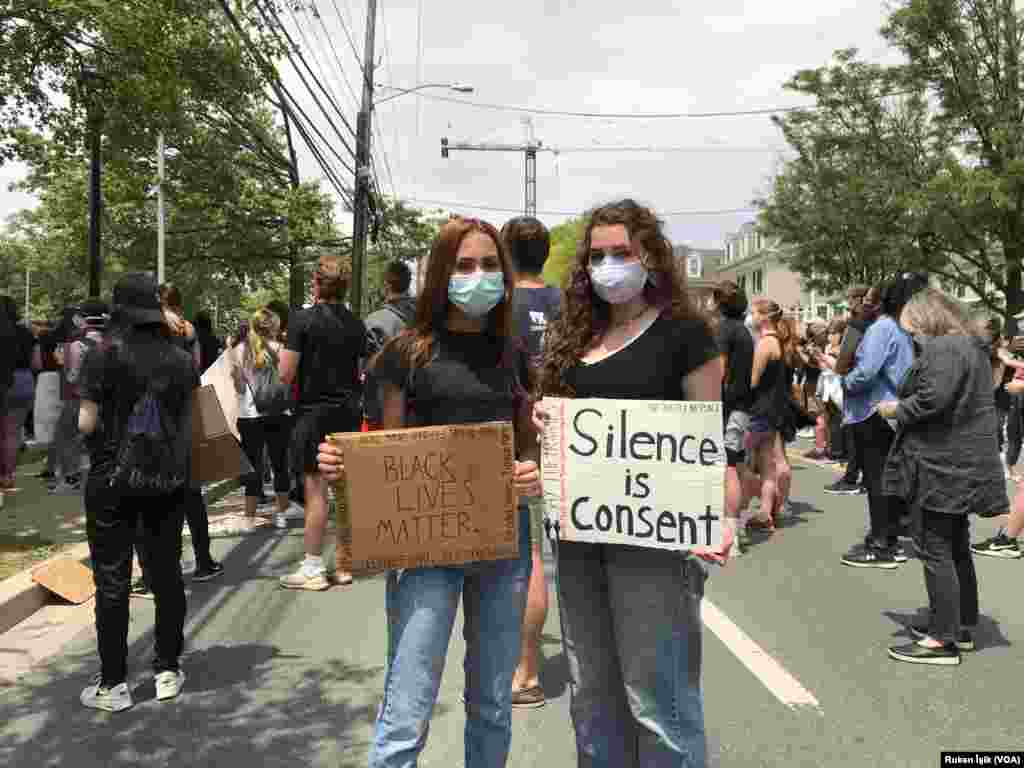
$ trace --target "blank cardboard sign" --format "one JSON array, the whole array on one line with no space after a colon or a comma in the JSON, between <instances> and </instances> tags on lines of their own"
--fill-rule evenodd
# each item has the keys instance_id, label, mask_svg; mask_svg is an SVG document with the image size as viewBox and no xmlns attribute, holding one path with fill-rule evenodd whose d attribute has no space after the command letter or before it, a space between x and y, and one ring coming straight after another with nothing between
<instances>
[{"instance_id":1,"label":"blank cardboard sign","mask_svg":"<svg viewBox=\"0 0 1024 768\"><path fill-rule=\"evenodd\" d=\"M32 576L33 581L39 584L49 591L74 604L82 604L95 595L95 586L92 571L80 562L70 558L59 558L33 571Z\"/></svg>"}]
</instances>

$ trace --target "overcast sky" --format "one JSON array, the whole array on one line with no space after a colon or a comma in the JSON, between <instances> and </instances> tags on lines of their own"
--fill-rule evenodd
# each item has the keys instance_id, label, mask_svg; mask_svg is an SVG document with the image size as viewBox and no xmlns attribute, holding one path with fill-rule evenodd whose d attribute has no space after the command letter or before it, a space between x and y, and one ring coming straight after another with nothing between
<instances>
[{"instance_id":1,"label":"overcast sky","mask_svg":"<svg viewBox=\"0 0 1024 768\"><path fill-rule=\"evenodd\" d=\"M669 113L753 110L807 103L782 89L782 83L798 69L825 65L835 49L854 46L870 61L895 61L877 33L886 15L884 0L632 0L627 3L598 3L581 0L519 0L512 4L487 0L464 6L438 0L380 0L376 46L382 62L374 77L378 83L410 87L419 82L465 82L476 88L469 97L434 89L381 104L374 115L383 141L373 138L388 157L395 191L404 199L449 201L461 205L445 207L500 223L523 208L523 154L453 151L447 161L440 157L440 140L521 143L526 136L522 112L489 110L435 100L426 96L448 96L485 103L593 113ZM563 154L540 153L537 163L537 205L540 218L550 225L566 218L557 212L580 211L598 202L630 195L664 212L742 209L763 189L784 144L767 116L674 119L603 119L533 115L534 134L546 147L567 149ZM359 91L357 61L334 8L339 9L360 52L363 48L365 5L357 0L317 0L323 26L306 15L282 17L301 45L300 28L308 40L307 58L323 76L355 126L354 101L339 72L337 57L353 90ZM673 242L719 248L725 235L753 216L750 212L730 215L665 216ZM33 202L30 197L6 190L25 170L12 163L0 168L0 219ZM568 149L603 146L685 147L685 152L572 152ZM285 67L285 82L311 115L317 114L297 78ZM308 151L300 146L300 171L304 179L322 176ZM417 20L422 3L422 80L417 71ZM381 184L390 194L393 185L380 161ZM480 210L469 204L515 209L509 212ZM378 99L395 93L381 89Z\"/></svg>"}]
</instances>

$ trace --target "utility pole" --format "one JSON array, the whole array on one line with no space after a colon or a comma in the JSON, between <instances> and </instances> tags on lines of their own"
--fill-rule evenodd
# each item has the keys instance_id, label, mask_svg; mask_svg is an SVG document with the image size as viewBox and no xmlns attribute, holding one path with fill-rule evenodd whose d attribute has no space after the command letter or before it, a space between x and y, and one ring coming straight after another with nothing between
<instances>
[{"instance_id":1,"label":"utility pole","mask_svg":"<svg viewBox=\"0 0 1024 768\"><path fill-rule=\"evenodd\" d=\"M301 308L304 303L306 291L304 270L298 258L297 249L291 238L290 227L290 221L286 218L284 232L288 244L289 258L289 302L292 309ZM300 185L296 153L294 147L288 110L282 109L283 117L289 155L289 180L293 191L298 189Z\"/></svg>"},{"instance_id":2,"label":"utility pole","mask_svg":"<svg viewBox=\"0 0 1024 768\"><path fill-rule=\"evenodd\" d=\"M365 46L364 51L362 104L357 121L357 134L354 201L352 264L353 275L350 290L350 301L354 314L361 317L366 258L366 246L368 227L368 206L370 175L370 158L371 124L373 105L373 88L375 29L377 7L376 0L368 0Z\"/></svg>"},{"instance_id":3,"label":"utility pole","mask_svg":"<svg viewBox=\"0 0 1024 768\"><path fill-rule=\"evenodd\" d=\"M542 142L538 141L531 136L524 144L475 144L467 142L450 143L447 137L441 138L441 157L447 159L451 150L512 152L524 152L525 165L524 170L524 214L528 216L535 216L537 203L536 196L536 160L538 151L545 151Z\"/></svg>"},{"instance_id":4,"label":"utility pole","mask_svg":"<svg viewBox=\"0 0 1024 768\"><path fill-rule=\"evenodd\" d=\"M157 190L158 218L158 243L157 266L157 282L162 285L165 281L165 252L166 222L164 189L165 177L165 148L164 135L162 131L158 134L157 145L158 185Z\"/></svg>"},{"instance_id":5,"label":"utility pole","mask_svg":"<svg viewBox=\"0 0 1024 768\"><path fill-rule=\"evenodd\" d=\"M101 224L102 204L101 179L101 131L103 119L103 113L96 94L100 76L95 68L88 66L82 69L81 80L88 94L88 124L90 155L89 208L89 237L88 241L89 259L89 298L99 298L101 289L101 278L103 267L101 245Z\"/></svg>"}]
</instances>

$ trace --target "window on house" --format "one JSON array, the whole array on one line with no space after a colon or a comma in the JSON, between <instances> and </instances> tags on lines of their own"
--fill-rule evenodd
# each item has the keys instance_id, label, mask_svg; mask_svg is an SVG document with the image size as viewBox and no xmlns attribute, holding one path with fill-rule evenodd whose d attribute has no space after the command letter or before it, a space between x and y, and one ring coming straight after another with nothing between
<instances>
[{"instance_id":1,"label":"window on house","mask_svg":"<svg viewBox=\"0 0 1024 768\"><path fill-rule=\"evenodd\" d=\"M687 276L693 278L697 278L701 277L700 260L700 256L689 256L687 263Z\"/></svg>"},{"instance_id":2,"label":"window on house","mask_svg":"<svg viewBox=\"0 0 1024 768\"><path fill-rule=\"evenodd\" d=\"M738 276L737 281L738 287L745 291L746 291L747 279L747 274L743 274Z\"/></svg>"},{"instance_id":3,"label":"window on house","mask_svg":"<svg viewBox=\"0 0 1024 768\"><path fill-rule=\"evenodd\" d=\"M755 295L762 294L764 290L763 269L757 269L751 273L751 292Z\"/></svg>"},{"instance_id":4,"label":"window on house","mask_svg":"<svg viewBox=\"0 0 1024 768\"><path fill-rule=\"evenodd\" d=\"M957 299L961 299L965 298L966 294L966 287L962 284L957 284L955 288L955 295Z\"/></svg>"},{"instance_id":5,"label":"window on house","mask_svg":"<svg viewBox=\"0 0 1024 768\"><path fill-rule=\"evenodd\" d=\"M816 308L818 318L824 320L829 320L829 306L826 304L819 304Z\"/></svg>"}]
</instances>

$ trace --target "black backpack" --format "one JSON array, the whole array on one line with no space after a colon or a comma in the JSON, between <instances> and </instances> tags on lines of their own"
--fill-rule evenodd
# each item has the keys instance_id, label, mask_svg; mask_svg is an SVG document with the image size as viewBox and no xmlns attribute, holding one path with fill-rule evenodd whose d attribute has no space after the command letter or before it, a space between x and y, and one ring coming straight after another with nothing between
<instances>
[{"instance_id":1,"label":"black backpack","mask_svg":"<svg viewBox=\"0 0 1024 768\"><path fill-rule=\"evenodd\" d=\"M256 409L261 416L278 416L295 406L292 394L292 388L281 380L278 370L278 356L268 347L266 351L269 361L261 367L254 367L251 374L246 376Z\"/></svg>"},{"instance_id":2,"label":"black backpack","mask_svg":"<svg viewBox=\"0 0 1024 768\"><path fill-rule=\"evenodd\" d=\"M121 438L109 484L123 497L148 498L169 495L186 484L188 473L188 435L178 428L168 414L161 389L167 390L167 379L156 378L150 381L144 394L135 402Z\"/></svg>"}]
</instances>

